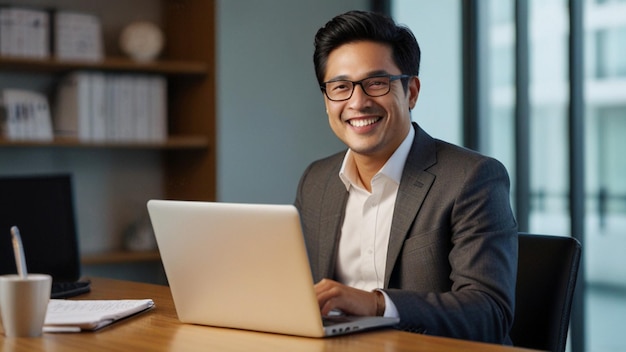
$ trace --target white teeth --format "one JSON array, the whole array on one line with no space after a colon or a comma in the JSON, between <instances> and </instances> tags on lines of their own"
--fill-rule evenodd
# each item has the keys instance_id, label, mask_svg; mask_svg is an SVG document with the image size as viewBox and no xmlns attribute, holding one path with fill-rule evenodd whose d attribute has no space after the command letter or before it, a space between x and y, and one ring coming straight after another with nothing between
<instances>
[{"instance_id":1,"label":"white teeth","mask_svg":"<svg viewBox=\"0 0 626 352\"><path fill-rule=\"evenodd\" d=\"M360 119L350 120L349 122L352 126L357 127L363 127L374 123L379 119L375 118L370 118L372 119Z\"/></svg>"}]
</instances>

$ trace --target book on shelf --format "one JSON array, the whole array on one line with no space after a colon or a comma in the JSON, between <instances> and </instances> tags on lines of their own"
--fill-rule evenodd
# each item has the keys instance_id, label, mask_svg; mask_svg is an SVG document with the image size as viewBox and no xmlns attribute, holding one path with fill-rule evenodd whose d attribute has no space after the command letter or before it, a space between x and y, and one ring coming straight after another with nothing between
<instances>
[{"instance_id":1,"label":"book on shelf","mask_svg":"<svg viewBox=\"0 0 626 352\"><path fill-rule=\"evenodd\" d=\"M143 115L146 120L145 124L148 128L150 138L157 140L166 140L168 135L167 118L167 83L164 77L156 76L148 77L147 87L148 91L148 99L149 103L145 106L146 111ZM157 118L152 118L153 115Z\"/></svg>"},{"instance_id":2,"label":"book on shelf","mask_svg":"<svg viewBox=\"0 0 626 352\"><path fill-rule=\"evenodd\" d=\"M64 137L76 137L81 140L87 140L91 138L91 108L90 104L91 75L84 72L76 72L66 76L60 83L57 91L56 110L54 118L54 131L56 135Z\"/></svg>"},{"instance_id":3,"label":"book on shelf","mask_svg":"<svg viewBox=\"0 0 626 352\"><path fill-rule=\"evenodd\" d=\"M60 60L74 60L97 61L104 59L103 39L102 26L99 17L92 14L64 11L54 11L53 19L54 25L54 49L55 57Z\"/></svg>"},{"instance_id":4,"label":"book on shelf","mask_svg":"<svg viewBox=\"0 0 626 352\"><path fill-rule=\"evenodd\" d=\"M49 14L47 11L38 9L14 7L0 7L0 55L5 56L9 56L33 58L47 58L50 54L50 35Z\"/></svg>"},{"instance_id":5,"label":"book on shelf","mask_svg":"<svg viewBox=\"0 0 626 352\"><path fill-rule=\"evenodd\" d=\"M44 323L44 332L71 332L92 331L100 329L122 319L130 317L154 307L154 302L150 299L95 300L73 300L51 299L48 304L47 311Z\"/></svg>"},{"instance_id":6,"label":"book on shelf","mask_svg":"<svg viewBox=\"0 0 626 352\"><path fill-rule=\"evenodd\" d=\"M50 110L47 97L42 94L37 92L19 89L4 89L0 91L0 134L5 138L11 140L26 140L49 141L53 139L52 127Z\"/></svg>"},{"instance_id":7,"label":"book on shelf","mask_svg":"<svg viewBox=\"0 0 626 352\"><path fill-rule=\"evenodd\" d=\"M75 137L83 141L154 141L161 142L167 139L167 85L165 77L157 75L141 74L109 74L87 71L76 71L64 77L57 91L57 98L54 116L54 125L55 133L60 136Z\"/></svg>"},{"instance_id":8,"label":"book on shelf","mask_svg":"<svg viewBox=\"0 0 626 352\"><path fill-rule=\"evenodd\" d=\"M90 121L86 123L91 127L90 138L95 141L105 141L107 136L106 131L107 118L106 117L107 111L106 88L106 77L104 73L94 72L90 74L90 87L86 88L90 91L89 103L90 107Z\"/></svg>"}]
</instances>

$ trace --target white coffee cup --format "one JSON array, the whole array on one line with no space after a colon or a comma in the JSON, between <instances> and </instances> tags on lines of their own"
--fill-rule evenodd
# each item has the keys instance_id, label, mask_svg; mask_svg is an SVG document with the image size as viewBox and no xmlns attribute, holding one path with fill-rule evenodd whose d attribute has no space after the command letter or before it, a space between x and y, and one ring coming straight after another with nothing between
<instances>
[{"instance_id":1,"label":"white coffee cup","mask_svg":"<svg viewBox=\"0 0 626 352\"><path fill-rule=\"evenodd\" d=\"M25 279L17 275L4 275L0 276L0 314L5 336L10 337L36 337L41 336L44 322L50 297L52 279L50 275L42 274L28 274Z\"/></svg>"}]
</instances>

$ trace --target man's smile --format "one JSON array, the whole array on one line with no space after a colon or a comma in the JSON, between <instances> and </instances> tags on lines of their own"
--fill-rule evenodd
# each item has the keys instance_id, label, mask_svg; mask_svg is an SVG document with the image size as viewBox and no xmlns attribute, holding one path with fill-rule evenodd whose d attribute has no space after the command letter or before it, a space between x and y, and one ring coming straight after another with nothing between
<instances>
[{"instance_id":1,"label":"man's smile","mask_svg":"<svg viewBox=\"0 0 626 352\"><path fill-rule=\"evenodd\" d=\"M375 123L381 120L383 118L379 117L370 117L368 118L358 118L350 119L347 121L351 126L356 127L364 127Z\"/></svg>"}]
</instances>

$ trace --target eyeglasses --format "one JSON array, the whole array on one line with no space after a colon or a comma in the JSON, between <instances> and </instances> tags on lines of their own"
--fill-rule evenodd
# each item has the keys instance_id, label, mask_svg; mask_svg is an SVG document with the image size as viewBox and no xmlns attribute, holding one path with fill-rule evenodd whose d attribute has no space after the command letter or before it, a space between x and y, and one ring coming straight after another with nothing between
<instances>
[{"instance_id":1,"label":"eyeglasses","mask_svg":"<svg viewBox=\"0 0 626 352\"><path fill-rule=\"evenodd\" d=\"M369 77L358 81L340 80L334 80L323 83L320 87L325 93L329 100L334 101L344 101L350 99L354 91L356 85L360 85L366 95L373 97L377 97L389 94L391 82L400 79L404 79L412 76L403 74L401 75L384 75Z\"/></svg>"}]
</instances>

